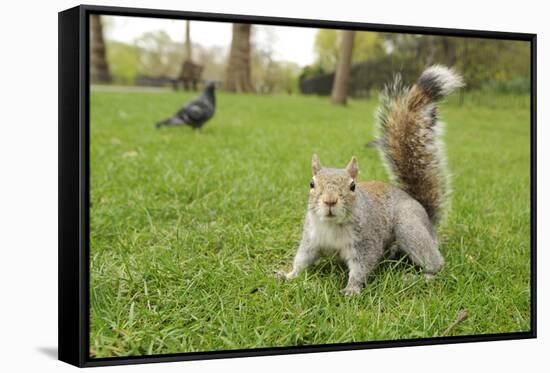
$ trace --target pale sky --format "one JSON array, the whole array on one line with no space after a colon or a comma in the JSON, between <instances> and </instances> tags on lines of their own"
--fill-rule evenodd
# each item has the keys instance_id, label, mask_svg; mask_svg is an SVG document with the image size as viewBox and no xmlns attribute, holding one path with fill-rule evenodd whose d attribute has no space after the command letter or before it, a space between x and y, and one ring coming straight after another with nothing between
<instances>
[{"instance_id":1,"label":"pale sky","mask_svg":"<svg viewBox=\"0 0 550 373\"><path fill-rule=\"evenodd\" d=\"M294 62L302 66L313 64L315 57L313 43L318 29L310 28L254 25L254 42L264 47L268 43L272 44L275 59ZM108 16L107 25L105 32L107 39L131 43L145 32L165 30L175 42L183 42L185 38L185 21L165 19L115 16ZM229 48L231 41L231 23L213 22L191 21L191 38L193 42L207 47L218 46Z\"/></svg>"}]
</instances>

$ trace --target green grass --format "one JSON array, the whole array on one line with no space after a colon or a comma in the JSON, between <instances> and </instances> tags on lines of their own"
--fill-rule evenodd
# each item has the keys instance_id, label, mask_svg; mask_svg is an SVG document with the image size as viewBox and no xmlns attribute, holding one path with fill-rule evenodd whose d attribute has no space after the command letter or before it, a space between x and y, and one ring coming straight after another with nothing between
<instances>
[{"instance_id":1,"label":"green grass","mask_svg":"<svg viewBox=\"0 0 550 373\"><path fill-rule=\"evenodd\" d=\"M311 154L316 151L325 165L343 167L353 154L359 158L360 179L388 179L375 150L362 147L372 136L374 101L352 101L347 109L331 106L326 97L218 95L218 112L200 133L186 127L155 130L152 123L172 113L189 95L169 92L93 92L91 98L91 188L90 355L102 357L401 339L440 336L463 308L470 317L450 331L451 336L526 331L530 329L530 241L529 110L527 105L458 105L451 101L440 108L447 127L446 141L454 189L451 213L439 232L446 267L434 281L426 284L419 270L405 260L383 262L360 297L346 298L339 293L346 280L346 269L332 260L325 260L292 282L282 283L273 278L274 269L289 268L300 237L309 187Z\"/></svg>"}]
</instances>

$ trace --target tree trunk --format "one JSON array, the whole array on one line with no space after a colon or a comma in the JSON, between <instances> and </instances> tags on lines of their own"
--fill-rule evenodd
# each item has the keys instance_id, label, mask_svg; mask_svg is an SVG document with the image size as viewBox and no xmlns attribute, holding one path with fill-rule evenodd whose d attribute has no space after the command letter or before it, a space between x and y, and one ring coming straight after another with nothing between
<instances>
[{"instance_id":1,"label":"tree trunk","mask_svg":"<svg viewBox=\"0 0 550 373\"><path fill-rule=\"evenodd\" d=\"M419 39L416 45L416 59L421 62L426 66L430 66L433 64L436 54L436 43L440 37L435 38L435 37L429 35L425 35Z\"/></svg>"},{"instance_id":2,"label":"tree trunk","mask_svg":"<svg viewBox=\"0 0 550 373\"><path fill-rule=\"evenodd\" d=\"M190 34L190 21L186 21L186 30L185 49L185 60L188 61L192 61L192 48Z\"/></svg>"},{"instance_id":3,"label":"tree trunk","mask_svg":"<svg viewBox=\"0 0 550 373\"><path fill-rule=\"evenodd\" d=\"M111 76L106 57L106 49L104 41L103 30L100 17L99 15L90 15L91 27L91 45L90 78L92 82L107 83L111 81Z\"/></svg>"},{"instance_id":4,"label":"tree trunk","mask_svg":"<svg viewBox=\"0 0 550 373\"><path fill-rule=\"evenodd\" d=\"M342 39L339 58L332 89L331 102L336 105L345 105L347 98L347 92L349 76L351 65L355 31L344 30L342 33Z\"/></svg>"},{"instance_id":5,"label":"tree trunk","mask_svg":"<svg viewBox=\"0 0 550 373\"><path fill-rule=\"evenodd\" d=\"M456 45L451 38L447 37L442 37L441 40L443 48L444 60L446 65L451 67L455 65L456 61Z\"/></svg>"},{"instance_id":6,"label":"tree trunk","mask_svg":"<svg viewBox=\"0 0 550 373\"><path fill-rule=\"evenodd\" d=\"M248 92L252 90L251 77L250 55L251 55L250 41L251 25L249 24L233 24L233 32L228 65L226 73L226 78L225 87L228 91L235 92Z\"/></svg>"},{"instance_id":7,"label":"tree trunk","mask_svg":"<svg viewBox=\"0 0 550 373\"><path fill-rule=\"evenodd\" d=\"M462 59L462 69L464 73L466 70L466 65L469 61L468 60L468 38L464 38L464 46L461 61ZM460 98L459 102L461 106L464 104L464 88L460 88ZM466 76L466 83L468 80L468 76Z\"/></svg>"}]
</instances>

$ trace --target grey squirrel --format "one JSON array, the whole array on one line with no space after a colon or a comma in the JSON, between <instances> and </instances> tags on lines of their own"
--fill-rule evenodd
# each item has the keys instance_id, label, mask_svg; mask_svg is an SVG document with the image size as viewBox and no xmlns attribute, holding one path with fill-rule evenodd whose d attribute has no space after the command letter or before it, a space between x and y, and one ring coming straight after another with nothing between
<instances>
[{"instance_id":1,"label":"grey squirrel","mask_svg":"<svg viewBox=\"0 0 550 373\"><path fill-rule=\"evenodd\" d=\"M312 158L312 178L310 185L309 201L301 240L290 272L278 271L277 276L288 281L298 276L302 270L313 264L325 252L336 252L349 268L348 283L341 293L348 295L359 294L367 279L386 253L396 248L407 254L414 263L422 267L427 277L431 277L441 270L444 260L438 248L436 225L443 217L446 209L450 187L445 155L441 140L442 124L438 119L436 102L464 84L462 78L452 69L438 65L426 69L411 88L404 86L399 75L383 90L377 112L377 147L393 181L392 185L377 181L357 182L358 164L354 156L345 169L322 168L319 158L314 154Z\"/></svg>"}]
</instances>

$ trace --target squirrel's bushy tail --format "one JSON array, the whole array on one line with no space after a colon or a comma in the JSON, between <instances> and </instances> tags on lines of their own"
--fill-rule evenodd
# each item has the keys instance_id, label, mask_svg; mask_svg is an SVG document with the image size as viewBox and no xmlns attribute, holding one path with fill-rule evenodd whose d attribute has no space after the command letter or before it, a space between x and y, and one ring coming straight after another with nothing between
<instances>
[{"instance_id":1,"label":"squirrel's bushy tail","mask_svg":"<svg viewBox=\"0 0 550 373\"><path fill-rule=\"evenodd\" d=\"M415 84L410 88L403 85L400 76L396 76L392 84L386 86L381 95L381 100L377 114L379 147L383 159L395 182L410 195L422 204L434 224L441 220L444 214L450 190L449 176L446 164L446 158L441 140L443 125L438 119L436 102L463 85L463 80L454 70L436 64L426 69Z\"/></svg>"}]
</instances>

